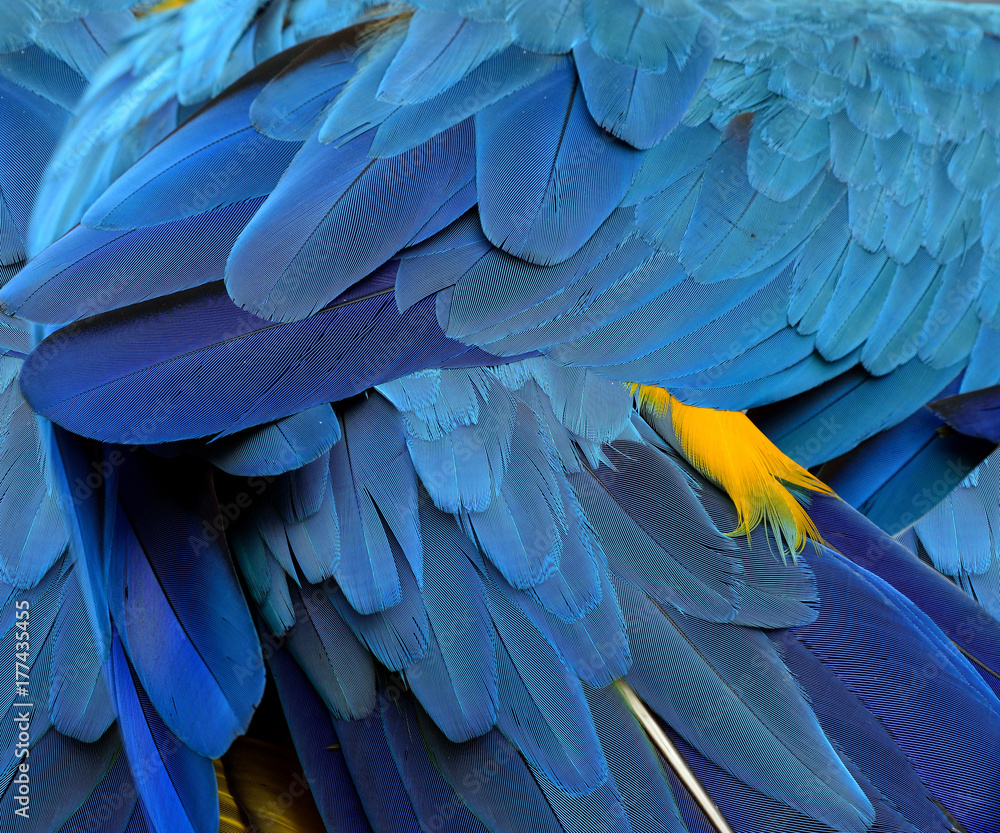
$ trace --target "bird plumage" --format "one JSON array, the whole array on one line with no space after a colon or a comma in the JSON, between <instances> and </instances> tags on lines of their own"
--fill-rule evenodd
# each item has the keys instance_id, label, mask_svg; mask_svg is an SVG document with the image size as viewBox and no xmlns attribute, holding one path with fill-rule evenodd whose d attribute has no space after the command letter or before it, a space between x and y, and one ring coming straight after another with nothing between
<instances>
[{"instance_id":1,"label":"bird plumage","mask_svg":"<svg viewBox=\"0 0 1000 833\"><path fill-rule=\"evenodd\" d=\"M1000 16L992 7L930 2L847 3L824 14L798 0L743 5L722 0L418 0L409 6L328 0L198 0L149 6L70 0L0 12L0 117L9 151L0 162L1 347L0 646L4 667L29 671L25 689L0 685L0 825L19 816L18 764L31 763L30 830L178 833L230 830L475 831L971 831L1000 831L995 747L1000 737L1000 644L995 466L998 302ZM18 752L18 702L32 702L27 757Z\"/></svg>"}]
</instances>

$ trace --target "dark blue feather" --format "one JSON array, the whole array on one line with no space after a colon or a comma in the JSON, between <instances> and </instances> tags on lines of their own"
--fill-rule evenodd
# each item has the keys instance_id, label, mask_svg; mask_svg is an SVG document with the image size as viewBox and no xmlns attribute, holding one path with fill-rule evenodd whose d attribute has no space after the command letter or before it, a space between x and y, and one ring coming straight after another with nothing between
<instances>
[{"instance_id":1,"label":"dark blue feather","mask_svg":"<svg viewBox=\"0 0 1000 833\"><path fill-rule=\"evenodd\" d=\"M921 610L968 656L975 660L980 671L995 691L1000 691L1000 624L961 590L928 565L922 562L866 519L838 499L816 496L810 506L810 513L824 539L855 563L878 576L901 593Z\"/></svg>"},{"instance_id":2,"label":"dark blue feather","mask_svg":"<svg viewBox=\"0 0 1000 833\"><path fill-rule=\"evenodd\" d=\"M119 640L112 637L111 664L120 730L137 792L154 830L169 830L175 833L216 833L219 823L219 806L214 769L210 760L199 755L182 743L163 723L130 665Z\"/></svg>"},{"instance_id":3,"label":"dark blue feather","mask_svg":"<svg viewBox=\"0 0 1000 833\"><path fill-rule=\"evenodd\" d=\"M334 727L330 714L298 666L285 650L278 648L268 653L268 665L273 676L293 741L313 798L322 817L328 828L336 833L371 833L364 811L346 765L344 753Z\"/></svg>"},{"instance_id":4,"label":"dark blue feather","mask_svg":"<svg viewBox=\"0 0 1000 833\"><path fill-rule=\"evenodd\" d=\"M977 750L994 745L1000 735L1000 702L987 688L973 685L977 674L959 650L933 625L892 588L828 550L810 559L825 603L821 616L812 624L796 629L796 635L843 681L888 730L941 803L967 830L991 830L997 823L997 809L993 801L998 775Z\"/></svg>"},{"instance_id":5,"label":"dark blue feather","mask_svg":"<svg viewBox=\"0 0 1000 833\"><path fill-rule=\"evenodd\" d=\"M1000 443L1000 387L995 386L983 389L964 392L958 395L948 395L928 403L928 408L955 429L967 435L986 439L994 443Z\"/></svg>"},{"instance_id":6,"label":"dark blue feather","mask_svg":"<svg viewBox=\"0 0 1000 833\"><path fill-rule=\"evenodd\" d=\"M433 302L423 302L400 316L392 294L394 263L358 286L325 311L304 321L278 326L239 310L218 283L92 319L69 332L56 332L28 358L21 376L22 390L38 410L73 431L111 441L150 443L233 432L295 413L313 405L354 395L372 386L464 353L468 348L443 336L432 314ZM356 327L364 331L365 358L360 358ZM127 349L107 351L108 340L131 345ZM248 368L246 358L256 357Z\"/></svg>"},{"instance_id":7,"label":"dark blue feather","mask_svg":"<svg viewBox=\"0 0 1000 833\"><path fill-rule=\"evenodd\" d=\"M139 681L170 731L198 753L217 758L247 726L264 689L264 674L258 638L227 550L211 524L220 512L211 491L208 471L192 474L184 467L135 452L122 463L117 508L112 517L113 530L108 557L108 601L113 620ZM185 694L189 685L198 685L199 697Z\"/></svg>"},{"instance_id":8,"label":"dark blue feather","mask_svg":"<svg viewBox=\"0 0 1000 833\"><path fill-rule=\"evenodd\" d=\"M515 256L543 265L562 262L578 251L621 201L638 169L642 155L604 132L591 118L573 64L567 63L518 94L493 103L476 114L477 188L483 229L490 241Z\"/></svg>"},{"instance_id":9,"label":"dark blue feather","mask_svg":"<svg viewBox=\"0 0 1000 833\"><path fill-rule=\"evenodd\" d=\"M411 698L404 696L392 696L399 689L383 688L380 699L382 727L392 759L407 791L414 812L423 829L432 830L443 823L447 812L447 829L456 833L487 833L487 828L460 799L433 762L422 738L415 705Z\"/></svg>"},{"instance_id":10,"label":"dark blue feather","mask_svg":"<svg viewBox=\"0 0 1000 833\"><path fill-rule=\"evenodd\" d=\"M370 824L375 833L417 833L422 829L415 813L413 804L394 761L382 724L381 709L377 708L363 720L335 720L334 725L342 746L344 757ZM379 692L379 700L389 697L394 690L399 697L399 688L387 689L383 687Z\"/></svg>"},{"instance_id":11,"label":"dark blue feather","mask_svg":"<svg viewBox=\"0 0 1000 833\"><path fill-rule=\"evenodd\" d=\"M779 631L771 637L789 668L805 691L824 730L836 746L850 757L872 784L897 807L917 830L943 832L950 829L944 816L935 805L933 798L908 759L886 728L864 705L853 692L796 638L793 631ZM859 657L859 665L866 660Z\"/></svg>"}]
</instances>

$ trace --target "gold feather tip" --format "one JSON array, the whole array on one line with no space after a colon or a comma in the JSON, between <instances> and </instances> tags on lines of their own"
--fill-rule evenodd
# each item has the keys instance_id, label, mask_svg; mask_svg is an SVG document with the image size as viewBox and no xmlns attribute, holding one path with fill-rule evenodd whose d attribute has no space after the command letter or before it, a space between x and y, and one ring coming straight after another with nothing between
<instances>
[{"instance_id":1,"label":"gold feather tip","mask_svg":"<svg viewBox=\"0 0 1000 833\"><path fill-rule=\"evenodd\" d=\"M823 542L817 527L791 490L833 494L829 487L778 449L743 412L717 410L686 405L662 388L646 385L632 385L641 414L660 436L686 458L691 465L716 485L726 491L736 507L738 526L727 535L748 535L761 522L770 530L783 557L789 553L794 556L801 552L808 540Z\"/></svg>"}]
</instances>

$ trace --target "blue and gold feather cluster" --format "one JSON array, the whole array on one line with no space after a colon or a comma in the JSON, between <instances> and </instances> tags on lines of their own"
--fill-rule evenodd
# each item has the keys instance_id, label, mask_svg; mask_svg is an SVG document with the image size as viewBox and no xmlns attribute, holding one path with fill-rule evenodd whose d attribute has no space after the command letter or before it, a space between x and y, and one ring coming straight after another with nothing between
<instances>
[{"instance_id":1,"label":"blue and gold feather cluster","mask_svg":"<svg viewBox=\"0 0 1000 833\"><path fill-rule=\"evenodd\" d=\"M821 7L798 0L191 0L16 0L0 13L0 520L0 831L564 833L998 833L1000 825L1000 11L990 4L902 0ZM841 495L783 480L814 526L803 551L787 553L787 531L745 522L745 498L703 466L688 440L725 450L727 470L758 476L731 439L712 435L698 409L731 410ZM686 415L683 437L635 393L661 387Z\"/></svg>"}]
</instances>

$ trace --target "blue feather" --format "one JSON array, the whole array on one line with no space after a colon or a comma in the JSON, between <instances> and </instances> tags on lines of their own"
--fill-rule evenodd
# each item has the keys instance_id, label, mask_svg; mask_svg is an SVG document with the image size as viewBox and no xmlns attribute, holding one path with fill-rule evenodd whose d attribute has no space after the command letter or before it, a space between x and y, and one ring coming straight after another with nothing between
<instances>
[{"instance_id":1,"label":"blue feather","mask_svg":"<svg viewBox=\"0 0 1000 833\"><path fill-rule=\"evenodd\" d=\"M299 143L277 141L257 132L249 122L250 103L268 81L302 50L299 46L276 56L236 83L144 156L109 187L84 214L83 224L92 228L109 229L132 229L178 219L270 193L299 148Z\"/></svg>"},{"instance_id":2,"label":"blue feather","mask_svg":"<svg viewBox=\"0 0 1000 833\"><path fill-rule=\"evenodd\" d=\"M557 461L554 447L533 413L524 404L518 404L515 414L510 457L498 491L485 509L461 514L463 528L512 586L525 590L551 577L558 567L567 527L566 510L561 498L560 485L565 478Z\"/></svg>"},{"instance_id":3,"label":"blue feather","mask_svg":"<svg viewBox=\"0 0 1000 833\"><path fill-rule=\"evenodd\" d=\"M383 76L376 95L379 100L395 104L412 104L428 100L453 86L467 76L484 61L510 44L511 38L504 23L482 22L468 19L459 14L418 11L412 18L404 41Z\"/></svg>"},{"instance_id":4,"label":"blue feather","mask_svg":"<svg viewBox=\"0 0 1000 833\"><path fill-rule=\"evenodd\" d=\"M328 452L324 452L315 459L305 465L290 471L278 477L270 484L269 495L273 504L277 507L286 524L293 524L303 521L316 514L321 508L327 491L330 473ZM324 426L327 419L336 425L338 434L340 426L333 411L317 406L322 415Z\"/></svg>"},{"instance_id":5,"label":"blue feather","mask_svg":"<svg viewBox=\"0 0 1000 833\"><path fill-rule=\"evenodd\" d=\"M471 809L491 830L500 833L517 833L529 829L543 833L563 833L563 828L538 784L536 777L514 746L496 729L461 744L451 743L428 718L418 715L424 740L434 763L451 785L459 799Z\"/></svg>"},{"instance_id":6,"label":"blue feather","mask_svg":"<svg viewBox=\"0 0 1000 833\"><path fill-rule=\"evenodd\" d=\"M824 730L837 747L849 756L873 785L896 806L917 830L943 832L950 829L946 818L934 804L934 800L894 738L853 692L795 637L794 631L782 631L771 636L789 668L805 691Z\"/></svg>"},{"instance_id":7,"label":"blue feather","mask_svg":"<svg viewBox=\"0 0 1000 833\"><path fill-rule=\"evenodd\" d=\"M613 212L588 241L581 241L582 247L560 263L543 265L527 262L500 249L491 249L475 260L464 273L455 273L452 282L455 286L447 331L451 337L463 338L506 321L560 293L560 311L568 309L578 297L575 286L593 275L594 282L612 283L617 269L633 267L652 254L647 250L636 251L624 245L635 232L630 209L621 209ZM485 334L476 338L491 340L512 330L507 325L501 332ZM468 245L469 261L478 251L478 247Z\"/></svg>"},{"instance_id":8,"label":"blue feather","mask_svg":"<svg viewBox=\"0 0 1000 833\"><path fill-rule=\"evenodd\" d=\"M487 602L498 633L497 649L500 704L497 727L544 777L566 794L577 797L588 794L605 782L608 776L607 765L579 681L563 663L526 616L493 586L487 586Z\"/></svg>"},{"instance_id":9,"label":"blue feather","mask_svg":"<svg viewBox=\"0 0 1000 833\"><path fill-rule=\"evenodd\" d=\"M77 226L33 259L0 292L0 303L8 313L43 323L61 324L220 280L224 277L226 259L233 244L263 200L257 198L186 218L135 230L98 230Z\"/></svg>"},{"instance_id":10,"label":"blue feather","mask_svg":"<svg viewBox=\"0 0 1000 833\"><path fill-rule=\"evenodd\" d=\"M121 747L117 731L110 731L102 738L86 743L66 737L53 729L43 730L32 724L30 730L40 736L32 744L27 757L17 759L12 773L4 772L0 809L8 829L20 829L37 833L58 829L97 790ZM19 777L25 786L26 794L21 794ZM21 772L18 765L27 763L29 768ZM27 803L18 800L27 797Z\"/></svg>"},{"instance_id":11,"label":"blue feather","mask_svg":"<svg viewBox=\"0 0 1000 833\"><path fill-rule=\"evenodd\" d=\"M54 468L48 459L55 451L44 443L41 425L22 396L17 383L17 374L23 362L9 356L0 358L0 450L0 522L4 531L0 544L0 580L25 588L35 586L66 549L68 536L61 505L50 481Z\"/></svg>"},{"instance_id":12,"label":"blue feather","mask_svg":"<svg viewBox=\"0 0 1000 833\"><path fill-rule=\"evenodd\" d=\"M314 139L308 140L285 173L280 184L242 232L229 257L226 274L227 290L238 304L264 317L287 321L311 315L397 253L452 195L459 191L473 176L472 123L463 121L429 143L390 159L369 159L370 132L340 148L323 145ZM344 233L344 228L368 229L376 223L384 230L381 234Z\"/></svg>"},{"instance_id":13,"label":"blue feather","mask_svg":"<svg viewBox=\"0 0 1000 833\"><path fill-rule=\"evenodd\" d=\"M852 561L885 581L927 615L964 654L975 660L984 678L996 691L1000 691L1000 624L957 587L932 568L918 559L847 505L835 499L818 496L811 503L810 514L824 538Z\"/></svg>"},{"instance_id":14,"label":"blue feather","mask_svg":"<svg viewBox=\"0 0 1000 833\"><path fill-rule=\"evenodd\" d=\"M591 119L573 66L568 62L518 94L487 106L476 114L476 174L481 220L486 236L496 245L515 256L542 265L562 262L577 252L620 203L638 169L642 155L602 131Z\"/></svg>"},{"instance_id":15,"label":"blue feather","mask_svg":"<svg viewBox=\"0 0 1000 833\"><path fill-rule=\"evenodd\" d=\"M489 730L497 718L499 701L494 630L486 603L486 593L483 581L474 566L481 556L452 519L435 510L423 496L420 507L421 527L427 554L424 599L431 628L427 655L406 668L404 675L407 683L432 719L454 743L466 741Z\"/></svg>"},{"instance_id":16,"label":"blue feather","mask_svg":"<svg viewBox=\"0 0 1000 833\"><path fill-rule=\"evenodd\" d=\"M336 716L348 719L360 719L371 714L376 705L376 674L370 653L361 645L328 598L322 587L306 585L300 593L299 588L290 588L293 606L295 625L287 632L286 643L287 649L307 675L328 709Z\"/></svg>"},{"instance_id":17,"label":"blue feather","mask_svg":"<svg viewBox=\"0 0 1000 833\"><path fill-rule=\"evenodd\" d=\"M67 579L53 629L53 661L49 672L48 707L53 726L62 734L87 743L95 742L104 734L115 718L114 708L111 702L102 649L92 633L79 569L75 569Z\"/></svg>"},{"instance_id":18,"label":"blue feather","mask_svg":"<svg viewBox=\"0 0 1000 833\"><path fill-rule=\"evenodd\" d=\"M660 608L625 581L614 583L624 610L635 660L627 680L646 702L704 753L750 786L840 830L866 830L874 818L874 809L825 738L806 700L763 633L726 624L712 624ZM745 743L733 743L735 737L754 739ZM752 673L746 657L754 657Z\"/></svg>"},{"instance_id":19,"label":"blue feather","mask_svg":"<svg viewBox=\"0 0 1000 833\"><path fill-rule=\"evenodd\" d=\"M357 30L350 29L320 39L307 47L263 87L250 106L249 114L252 125L258 132L275 139L287 141L304 141L309 138L315 123L325 107L334 99L357 69L355 60Z\"/></svg>"},{"instance_id":20,"label":"blue feather","mask_svg":"<svg viewBox=\"0 0 1000 833\"><path fill-rule=\"evenodd\" d=\"M798 637L854 692L890 733L944 806L969 830L987 830L996 824L996 809L990 797L996 789L997 773L975 752L1000 734L1000 702L983 684L981 689L969 684L978 675L951 642L901 596L874 577L848 565L843 558L828 551L810 560L826 603L822 615L813 623L795 631ZM924 666L914 669L912 656L924 657ZM940 703L949 703L955 708L942 711ZM927 726L935 727L935 734L928 736Z\"/></svg>"},{"instance_id":21,"label":"blue feather","mask_svg":"<svg viewBox=\"0 0 1000 833\"><path fill-rule=\"evenodd\" d=\"M219 510L209 490L207 470L180 488L183 470L176 463L131 457L122 464L108 560L108 601L113 620L139 680L169 730L199 754L217 758L246 727L263 692L264 674L258 639L229 556L211 525ZM184 688L197 683L199 697L186 696Z\"/></svg>"},{"instance_id":22,"label":"blue feather","mask_svg":"<svg viewBox=\"0 0 1000 833\"><path fill-rule=\"evenodd\" d=\"M120 736L117 729L109 733L117 741L118 749L113 761L101 780L87 798L66 822L62 829L66 831L81 831L100 830L110 833L152 833L145 824L144 810L138 797L125 752L121 745Z\"/></svg>"},{"instance_id":23,"label":"blue feather","mask_svg":"<svg viewBox=\"0 0 1000 833\"><path fill-rule=\"evenodd\" d=\"M700 49L714 50L715 40L709 33L715 31L712 23L696 4L687 0L673 0L667 3L641 3L634 0L584 0L584 18L591 45L599 53L610 59L629 66L636 66L648 71L664 72L672 62L682 69L691 60L698 60Z\"/></svg>"},{"instance_id":24,"label":"blue feather","mask_svg":"<svg viewBox=\"0 0 1000 833\"><path fill-rule=\"evenodd\" d=\"M395 267L391 264L321 313L306 320L276 327L236 308L218 283L128 309L127 313L94 317L68 334L57 332L30 356L21 375L22 390L38 411L72 430L111 441L153 443L239 430L295 413L313 405L353 395L372 386L463 353L469 348L446 338L426 312L433 303L423 302L400 316L391 293ZM108 339L139 344L142 331L171 332L170 339L147 341L143 350L106 351ZM346 321L359 319L371 351L362 363L358 361L358 340ZM276 386L274 372L300 360L304 360ZM257 357L252 369L245 366L245 355ZM226 395L220 396L220 379L226 379ZM155 402L146 393L156 389Z\"/></svg>"},{"instance_id":25,"label":"blue feather","mask_svg":"<svg viewBox=\"0 0 1000 833\"><path fill-rule=\"evenodd\" d=\"M433 138L448 128L496 101L519 92L564 64L566 60L561 56L540 55L514 46L506 49L484 61L455 84L429 100L400 107L387 116L379 126L369 152L382 157L397 155Z\"/></svg>"},{"instance_id":26,"label":"blue feather","mask_svg":"<svg viewBox=\"0 0 1000 833\"><path fill-rule=\"evenodd\" d=\"M413 810L423 829L432 829L444 820L445 812L443 808L448 807L447 829L456 833L486 833L487 828L457 796L453 789L434 764L421 736L416 707L408 697L392 697L393 689L389 688L380 699L382 728L394 763L412 804Z\"/></svg>"},{"instance_id":27,"label":"blue feather","mask_svg":"<svg viewBox=\"0 0 1000 833\"><path fill-rule=\"evenodd\" d=\"M288 726L312 796L325 823L338 833L371 833L365 814L345 762L345 757L329 713L301 670L285 650L279 648L268 653L268 664L274 679Z\"/></svg>"},{"instance_id":28,"label":"blue feather","mask_svg":"<svg viewBox=\"0 0 1000 833\"><path fill-rule=\"evenodd\" d=\"M373 396L344 412L344 440L330 451L331 485L341 531L341 559L335 570L337 580L350 602L360 613L369 614L391 607L401 600L401 590L394 559L396 549L408 561L418 586L422 586L422 551L418 517L416 476L406 451L402 422L398 413L381 396ZM391 489L384 478L391 477Z\"/></svg>"},{"instance_id":29,"label":"blue feather","mask_svg":"<svg viewBox=\"0 0 1000 833\"><path fill-rule=\"evenodd\" d=\"M174 831L178 833L212 833L219 828L219 806L215 775L211 761L195 753L172 734L150 702L117 637L113 637L110 660L119 722L124 748L139 797L152 829Z\"/></svg>"},{"instance_id":30,"label":"blue feather","mask_svg":"<svg viewBox=\"0 0 1000 833\"><path fill-rule=\"evenodd\" d=\"M983 389L948 395L930 402L927 407L954 429L970 436L983 438L995 443L1000 443L1000 387L994 386Z\"/></svg>"},{"instance_id":31,"label":"blue feather","mask_svg":"<svg viewBox=\"0 0 1000 833\"><path fill-rule=\"evenodd\" d=\"M584 0L551 0L545 3L537 3L521 0L512 4L508 11L507 22L518 45L536 52L554 54L567 53L585 37L582 12Z\"/></svg>"},{"instance_id":32,"label":"blue feather","mask_svg":"<svg viewBox=\"0 0 1000 833\"><path fill-rule=\"evenodd\" d=\"M714 54L715 47L712 41L718 37L718 30L713 21L705 20L697 53L680 68L673 62L668 62L663 72L649 72L604 58L597 54L586 41L574 47L574 58L590 111L596 122L611 133L634 147L648 149L659 143L681 120L703 79Z\"/></svg>"},{"instance_id":33,"label":"blue feather","mask_svg":"<svg viewBox=\"0 0 1000 833\"><path fill-rule=\"evenodd\" d=\"M358 613L349 601L340 587L327 582L326 595L344 621L379 662L391 671L400 671L423 658L427 654L430 637L430 626L424 600L411 569L397 547L393 545L392 550L401 590L399 602L383 610L367 614ZM311 588L305 588L304 592L310 592Z\"/></svg>"},{"instance_id":34,"label":"blue feather","mask_svg":"<svg viewBox=\"0 0 1000 833\"><path fill-rule=\"evenodd\" d=\"M381 710L377 709L364 720L335 720L334 725L342 746L346 763L371 826L375 833L417 833L422 829L415 813L413 804L394 761L382 725ZM379 699L390 697L389 691L383 688L379 693Z\"/></svg>"},{"instance_id":35,"label":"blue feather","mask_svg":"<svg viewBox=\"0 0 1000 833\"><path fill-rule=\"evenodd\" d=\"M230 474L247 477L271 477L295 470L301 471L323 458L325 471L326 454L341 438L339 422L329 405L324 403L249 430L218 439L211 443L195 448L194 452L206 458L217 467Z\"/></svg>"},{"instance_id":36,"label":"blue feather","mask_svg":"<svg viewBox=\"0 0 1000 833\"><path fill-rule=\"evenodd\" d=\"M660 451L630 442L621 442L606 451L608 464L569 476L583 509L594 528L612 573L628 580L660 602L708 619L727 620L734 616L739 567L734 557L735 544L719 533L680 470Z\"/></svg>"}]
</instances>

